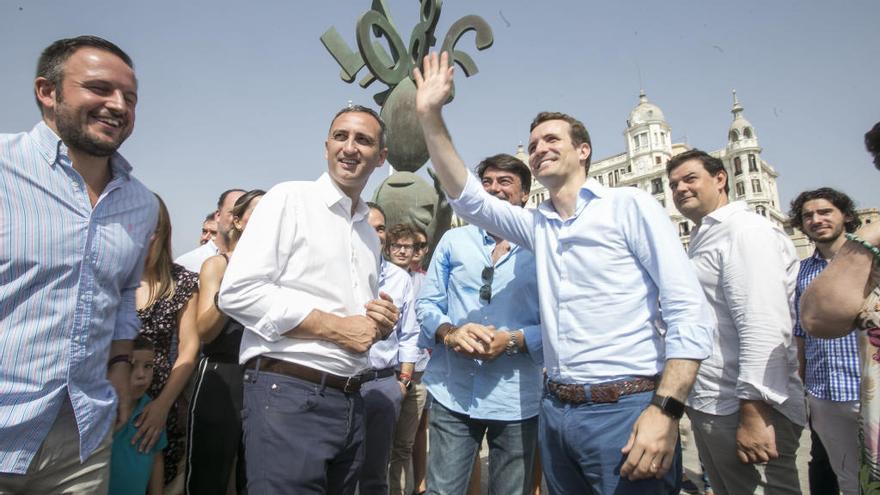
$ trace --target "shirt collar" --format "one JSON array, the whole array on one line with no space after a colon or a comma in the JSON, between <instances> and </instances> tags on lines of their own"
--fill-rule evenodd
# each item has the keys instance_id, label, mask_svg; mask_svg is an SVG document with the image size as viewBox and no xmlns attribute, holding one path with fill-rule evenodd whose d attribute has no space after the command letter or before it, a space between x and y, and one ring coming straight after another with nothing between
<instances>
[{"instance_id":1,"label":"shirt collar","mask_svg":"<svg viewBox=\"0 0 880 495\"><path fill-rule=\"evenodd\" d=\"M593 198L602 198L608 194L608 188L592 178L588 178L579 189L576 203L575 212L569 220L576 218L587 204ZM548 199L538 205L537 210L547 218L561 219L554 207L551 199Z\"/></svg>"},{"instance_id":2,"label":"shirt collar","mask_svg":"<svg viewBox=\"0 0 880 495\"><path fill-rule=\"evenodd\" d=\"M351 213L351 199L345 194L341 190L332 180L326 171L318 179L316 183L320 190L320 194L323 196L326 206L330 208L337 204L341 205L347 213ZM369 209L361 198L357 198L357 202L352 220L357 221L367 217Z\"/></svg>"},{"instance_id":3,"label":"shirt collar","mask_svg":"<svg viewBox=\"0 0 880 495\"><path fill-rule=\"evenodd\" d=\"M748 210L746 203L741 201L734 201L715 210L706 216L701 223L705 224L707 219L715 223L721 223L737 212L746 211Z\"/></svg>"},{"instance_id":4,"label":"shirt collar","mask_svg":"<svg viewBox=\"0 0 880 495\"><path fill-rule=\"evenodd\" d=\"M46 160L50 166L60 163L68 166L72 163L68 152L68 147L60 138L45 122L41 120L33 128L29 134L31 138L35 143L40 153ZM129 180L132 169L131 165L118 152L114 152L111 156L109 161L113 178L120 177Z\"/></svg>"}]
</instances>

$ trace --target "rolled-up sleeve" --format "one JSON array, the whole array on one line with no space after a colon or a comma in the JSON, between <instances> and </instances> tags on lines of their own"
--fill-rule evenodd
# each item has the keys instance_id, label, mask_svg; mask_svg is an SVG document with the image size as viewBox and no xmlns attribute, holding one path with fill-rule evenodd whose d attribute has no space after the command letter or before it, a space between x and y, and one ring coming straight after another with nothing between
<instances>
[{"instance_id":1,"label":"rolled-up sleeve","mask_svg":"<svg viewBox=\"0 0 880 495\"><path fill-rule=\"evenodd\" d=\"M649 274L657 287L664 321L667 327L665 338L665 359L682 359L703 360L709 357L713 350L714 334L717 330L716 320L702 290L694 269L674 231L668 216L656 200L648 196L639 195L634 197L638 207L630 208L626 227L628 245L643 267Z\"/></svg>"},{"instance_id":2,"label":"rolled-up sleeve","mask_svg":"<svg viewBox=\"0 0 880 495\"><path fill-rule=\"evenodd\" d=\"M286 195L275 187L262 198L252 213L246 229L238 243L223 278L219 294L218 304L222 311L268 341L273 342L280 340L283 334L296 327L317 307L318 301L307 292L278 284L278 278L287 265L293 249L297 226L295 205L286 201Z\"/></svg>"},{"instance_id":3,"label":"rolled-up sleeve","mask_svg":"<svg viewBox=\"0 0 880 495\"><path fill-rule=\"evenodd\" d=\"M742 228L732 237L729 255L722 270L722 288L739 337L739 374L736 387L737 398L748 400L758 400L779 405L788 400L788 387L791 370L787 355L788 344L792 337L791 301L789 300L783 247L779 243L778 234L769 228Z\"/></svg>"},{"instance_id":4,"label":"rolled-up sleeve","mask_svg":"<svg viewBox=\"0 0 880 495\"><path fill-rule=\"evenodd\" d=\"M543 347L542 330L541 325L531 325L523 328L523 338L525 342L528 354L536 364L543 364Z\"/></svg>"}]
</instances>

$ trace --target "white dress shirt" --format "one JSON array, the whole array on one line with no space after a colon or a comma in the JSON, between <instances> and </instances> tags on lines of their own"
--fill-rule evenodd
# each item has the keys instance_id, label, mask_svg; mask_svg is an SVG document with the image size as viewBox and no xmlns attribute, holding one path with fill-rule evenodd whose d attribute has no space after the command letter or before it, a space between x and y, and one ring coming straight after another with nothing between
<instances>
[{"instance_id":1,"label":"white dress shirt","mask_svg":"<svg viewBox=\"0 0 880 495\"><path fill-rule=\"evenodd\" d=\"M714 354L702 362L695 385L688 400L690 406L706 414L726 415L738 412L740 399L765 401L796 424L805 425L804 389L798 374L797 349L792 337L795 313L793 305L798 267L798 260L794 246L784 231L764 218L750 211L744 202L734 202L719 208L702 219L702 223L692 234L689 255L718 322Z\"/></svg>"},{"instance_id":2,"label":"white dress shirt","mask_svg":"<svg viewBox=\"0 0 880 495\"><path fill-rule=\"evenodd\" d=\"M377 342L370 348L369 357L371 367L378 370L396 366L405 362L414 363L420 358L420 352L417 344L420 331L415 311L415 297L409 273L384 259L380 259L380 272L379 291L387 293L393 300L400 312L400 316L391 334L384 340Z\"/></svg>"},{"instance_id":3,"label":"white dress shirt","mask_svg":"<svg viewBox=\"0 0 880 495\"><path fill-rule=\"evenodd\" d=\"M560 382L592 384L635 376L654 376L663 369L665 359L676 358L702 360L710 355L715 324L697 279L666 212L652 196L636 188L608 188L589 178L579 191L574 215L563 221L548 199L534 210L517 207L485 193L478 179L470 174L460 198L449 201L456 213L469 222L534 252L535 256L543 337L544 361L549 379ZM659 324L661 305L666 328Z\"/></svg>"},{"instance_id":4,"label":"white dress shirt","mask_svg":"<svg viewBox=\"0 0 880 495\"><path fill-rule=\"evenodd\" d=\"M198 274L204 261L213 256L219 254L219 249L213 241L209 239L206 243L178 257L174 262L182 266L190 271Z\"/></svg>"},{"instance_id":5,"label":"white dress shirt","mask_svg":"<svg viewBox=\"0 0 880 495\"><path fill-rule=\"evenodd\" d=\"M241 345L240 362L244 363L254 356L264 355L344 376L360 373L369 367L368 353L352 353L329 341L299 338L282 335L296 327L315 309L343 317L366 314L365 304L377 296L380 243L377 234L367 222L368 206L358 198L355 214L351 215L352 202L325 173L315 182L287 182L274 186L258 203L229 263L220 289L219 304L221 310L245 326Z\"/></svg>"}]
</instances>

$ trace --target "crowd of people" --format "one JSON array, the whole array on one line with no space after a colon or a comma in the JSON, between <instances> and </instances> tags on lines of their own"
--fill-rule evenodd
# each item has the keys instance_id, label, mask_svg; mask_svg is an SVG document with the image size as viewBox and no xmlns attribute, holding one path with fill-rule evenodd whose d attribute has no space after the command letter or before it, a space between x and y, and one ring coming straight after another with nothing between
<instances>
[{"instance_id":1,"label":"crowd of people","mask_svg":"<svg viewBox=\"0 0 880 495\"><path fill-rule=\"evenodd\" d=\"M796 455L804 427L813 434L809 479L812 493L880 494L880 224L861 224L852 199L828 187L803 192L791 203L791 222L816 245L813 255L801 261L784 230L730 197L724 162L696 148L683 152L665 163L675 207L696 226L685 251L661 204L639 188L608 188L588 177L593 144L584 124L568 114L542 111L530 125L529 165L507 154L489 156L470 172L457 153L441 113L455 80L447 54L430 54L413 74L417 88L415 108L439 183L456 213L470 225L447 231L435 244L418 224L387 225L382 206L360 199L368 179L386 161L385 124L373 109L350 104L332 117L325 146L328 171L314 181L285 182L264 190L226 189L202 224L198 247L172 260L170 216L163 201L137 180L117 149L133 131L138 89L132 60L119 46L95 36L58 40L42 51L33 88L42 119L27 133L0 135L0 334L0 493L479 494L481 444L488 444L488 484L490 494L539 494L543 483L552 494L678 494L683 476L679 421L687 413L706 480L706 494L802 493ZM551 194L537 209L525 208L533 175ZM880 122L864 138L880 170Z\"/></svg>"}]
</instances>

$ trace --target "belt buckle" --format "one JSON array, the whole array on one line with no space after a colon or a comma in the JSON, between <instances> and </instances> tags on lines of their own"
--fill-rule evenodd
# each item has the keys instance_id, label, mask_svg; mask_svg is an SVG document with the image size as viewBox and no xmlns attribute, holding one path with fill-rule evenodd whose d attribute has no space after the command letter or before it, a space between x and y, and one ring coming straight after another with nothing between
<instances>
[{"instance_id":1,"label":"belt buckle","mask_svg":"<svg viewBox=\"0 0 880 495\"><path fill-rule=\"evenodd\" d=\"M360 387L360 376L354 375L356 376L349 376L346 381L343 387L343 392L348 393L352 393L358 390L354 387Z\"/></svg>"}]
</instances>

